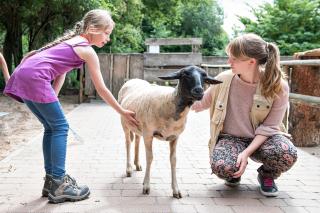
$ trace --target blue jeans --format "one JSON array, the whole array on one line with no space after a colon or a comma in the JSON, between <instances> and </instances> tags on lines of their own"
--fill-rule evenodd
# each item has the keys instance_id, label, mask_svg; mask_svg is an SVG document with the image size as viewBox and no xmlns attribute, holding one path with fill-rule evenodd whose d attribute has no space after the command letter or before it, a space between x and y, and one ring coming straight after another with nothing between
<instances>
[{"instance_id":1,"label":"blue jeans","mask_svg":"<svg viewBox=\"0 0 320 213\"><path fill-rule=\"evenodd\" d=\"M65 166L66 152L67 140L69 125L66 119L60 103L59 101L51 103L40 103L34 102L27 100L23 100L28 107L44 126L43 147L44 164L46 173L47 174L51 175L55 178L62 178L65 174Z\"/></svg>"}]
</instances>

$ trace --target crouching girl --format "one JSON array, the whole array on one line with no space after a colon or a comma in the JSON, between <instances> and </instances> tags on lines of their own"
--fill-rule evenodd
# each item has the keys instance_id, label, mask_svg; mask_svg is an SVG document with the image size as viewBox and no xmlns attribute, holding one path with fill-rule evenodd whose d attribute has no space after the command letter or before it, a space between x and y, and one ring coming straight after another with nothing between
<instances>
[{"instance_id":1,"label":"crouching girl","mask_svg":"<svg viewBox=\"0 0 320 213\"><path fill-rule=\"evenodd\" d=\"M225 184L231 186L236 186L240 184L241 176L245 171L248 161L248 157L263 164L258 169L258 181L260 184L260 192L266 196L277 196L278 189L274 181L277 178L284 172L288 171L297 160L297 151L291 141L282 123L283 118L288 106L289 88L287 83L284 79L284 74L280 68L280 61L279 50L275 44L266 42L260 37L254 34L247 34L238 37L229 43L226 50L229 57L228 62L231 66L231 70L223 72L216 77L224 83L211 86L206 92L203 99L195 103L191 108L197 112L205 109L210 108L211 129L211 138L209 144L211 169L213 173L225 180Z\"/></svg>"}]
</instances>

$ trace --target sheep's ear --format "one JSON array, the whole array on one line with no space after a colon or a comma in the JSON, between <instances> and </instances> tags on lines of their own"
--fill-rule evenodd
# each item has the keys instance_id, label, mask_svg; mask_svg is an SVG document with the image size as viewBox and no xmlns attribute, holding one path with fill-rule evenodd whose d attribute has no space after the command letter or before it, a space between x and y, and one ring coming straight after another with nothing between
<instances>
[{"instance_id":1,"label":"sheep's ear","mask_svg":"<svg viewBox=\"0 0 320 213\"><path fill-rule=\"evenodd\" d=\"M163 80L169 80L180 79L181 75L181 71L179 71L181 70L177 71L166 76L159 76L158 78L162 79Z\"/></svg>"},{"instance_id":2,"label":"sheep's ear","mask_svg":"<svg viewBox=\"0 0 320 213\"><path fill-rule=\"evenodd\" d=\"M205 76L207 77L203 77L205 78L203 79L205 83L212 84L219 84L224 82L217 80L214 78L210 76Z\"/></svg>"}]
</instances>

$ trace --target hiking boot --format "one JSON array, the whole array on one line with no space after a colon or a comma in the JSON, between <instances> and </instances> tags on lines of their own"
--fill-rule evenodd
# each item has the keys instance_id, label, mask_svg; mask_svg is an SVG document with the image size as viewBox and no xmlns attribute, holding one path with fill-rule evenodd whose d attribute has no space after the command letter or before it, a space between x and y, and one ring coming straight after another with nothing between
<instances>
[{"instance_id":1,"label":"hiking boot","mask_svg":"<svg viewBox=\"0 0 320 213\"><path fill-rule=\"evenodd\" d=\"M54 203L59 203L67 201L71 201L73 202L82 200L88 198L90 191L88 187L86 186L78 186L75 180L68 175L65 175L64 177L60 179L56 179L52 178L50 182L50 188L49 192L48 197L49 202Z\"/></svg>"},{"instance_id":2,"label":"hiking boot","mask_svg":"<svg viewBox=\"0 0 320 213\"><path fill-rule=\"evenodd\" d=\"M48 195L50 188L50 181L52 178L52 176L48 174L45 174L47 175L43 178L45 182L44 181L44 185L42 191L42 197L48 197Z\"/></svg>"},{"instance_id":3,"label":"hiking boot","mask_svg":"<svg viewBox=\"0 0 320 213\"><path fill-rule=\"evenodd\" d=\"M232 187L234 187L240 185L241 177L237 178L229 178L225 180L225 185Z\"/></svg>"},{"instance_id":4,"label":"hiking boot","mask_svg":"<svg viewBox=\"0 0 320 213\"><path fill-rule=\"evenodd\" d=\"M278 196L278 189L275 183L273 178L269 177L264 177L260 174L258 174L258 181L260 184L260 190L261 194L262 194L268 197L273 197Z\"/></svg>"},{"instance_id":5,"label":"hiking boot","mask_svg":"<svg viewBox=\"0 0 320 213\"><path fill-rule=\"evenodd\" d=\"M43 178L45 182L44 181L44 185L42 191L42 197L48 197L48 195L50 188L50 180L52 179L52 175L46 174L47 175ZM68 175L67 175L70 179L71 180L72 180L73 185L77 186L76 180Z\"/></svg>"}]
</instances>

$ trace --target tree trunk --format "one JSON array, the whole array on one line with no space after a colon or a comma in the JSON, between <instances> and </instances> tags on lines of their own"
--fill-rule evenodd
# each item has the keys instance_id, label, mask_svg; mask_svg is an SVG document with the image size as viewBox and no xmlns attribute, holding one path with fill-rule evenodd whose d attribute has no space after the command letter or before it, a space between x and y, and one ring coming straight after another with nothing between
<instances>
[{"instance_id":1,"label":"tree trunk","mask_svg":"<svg viewBox=\"0 0 320 213\"><path fill-rule=\"evenodd\" d=\"M19 64L21 60L23 55L22 44L22 25L19 10L17 6L16 8L6 8L6 24L5 22L6 33L3 48L4 56L7 62L9 71L11 74L13 62L15 67Z\"/></svg>"}]
</instances>

